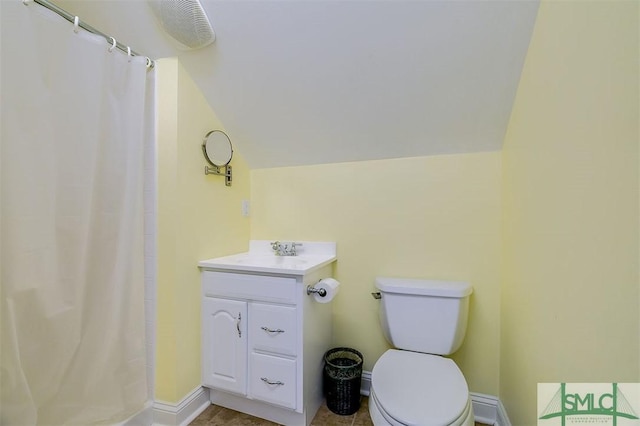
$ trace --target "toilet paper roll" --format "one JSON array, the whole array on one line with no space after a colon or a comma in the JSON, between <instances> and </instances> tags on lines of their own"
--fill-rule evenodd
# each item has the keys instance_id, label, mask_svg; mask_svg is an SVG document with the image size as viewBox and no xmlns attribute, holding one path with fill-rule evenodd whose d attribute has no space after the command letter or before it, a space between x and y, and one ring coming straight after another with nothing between
<instances>
[{"instance_id":1,"label":"toilet paper roll","mask_svg":"<svg viewBox=\"0 0 640 426\"><path fill-rule=\"evenodd\" d=\"M319 303L327 303L331 301L335 296L338 292L340 284L338 281L332 278L324 278L312 287L318 290L323 289L327 292L325 296L321 296L317 293L314 293L313 298Z\"/></svg>"}]
</instances>

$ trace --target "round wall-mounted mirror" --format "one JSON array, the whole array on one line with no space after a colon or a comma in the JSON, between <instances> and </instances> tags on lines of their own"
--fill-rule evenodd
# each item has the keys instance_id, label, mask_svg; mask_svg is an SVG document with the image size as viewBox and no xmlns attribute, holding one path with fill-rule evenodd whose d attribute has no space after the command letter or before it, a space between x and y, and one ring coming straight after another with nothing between
<instances>
[{"instance_id":1,"label":"round wall-mounted mirror","mask_svg":"<svg viewBox=\"0 0 640 426\"><path fill-rule=\"evenodd\" d=\"M232 158L233 154L232 144L227 134L219 130L213 130L206 134L202 146L203 153L207 161L212 165L218 167L223 167L228 165Z\"/></svg>"}]
</instances>

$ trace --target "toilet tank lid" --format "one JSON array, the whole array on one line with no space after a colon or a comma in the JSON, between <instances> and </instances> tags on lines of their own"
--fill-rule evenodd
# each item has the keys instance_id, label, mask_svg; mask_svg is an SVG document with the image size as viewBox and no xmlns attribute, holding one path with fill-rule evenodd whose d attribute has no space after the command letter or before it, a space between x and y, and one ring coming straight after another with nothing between
<instances>
[{"instance_id":1,"label":"toilet tank lid","mask_svg":"<svg viewBox=\"0 0 640 426\"><path fill-rule=\"evenodd\" d=\"M403 278L376 277L376 287L381 291L387 293L394 293L457 298L462 298L470 295L473 290L472 286L467 282L439 280L411 279Z\"/></svg>"}]
</instances>

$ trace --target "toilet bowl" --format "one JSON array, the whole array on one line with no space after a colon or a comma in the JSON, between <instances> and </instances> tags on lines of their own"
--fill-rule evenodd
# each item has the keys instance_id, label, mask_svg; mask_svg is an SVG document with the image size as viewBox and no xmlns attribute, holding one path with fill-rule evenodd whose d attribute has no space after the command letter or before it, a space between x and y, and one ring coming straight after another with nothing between
<instances>
[{"instance_id":1,"label":"toilet bowl","mask_svg":"<svg viewBox=\"0 0 640 426\"><path fill-rule=\"evenodd\" d=\"M390 349L376 362L372 372L371 387L369 402L369 411L374 425L390 425L399 426L410 425L433 426L474 426L474 417L467 384L460 370L452 360L435 355Z\"/></svg>"},{"instance_id":2,"label":"toilet bowl","mask_svg":"<svg viewBox=\"0 0 640 426\"><path fill-rule=\"evenodd\" d=\"M462 345L466 331L469 301L472 290L470 283L396 278L376 278L376 286L380 291L380 319L383 333L394 349L387 350L376 362L372 371L369 410L374 425L414 426L474 426L474 416L467 383L462 373L453 360L443 357L453 353Z\"/></svg>"}]
</instances>

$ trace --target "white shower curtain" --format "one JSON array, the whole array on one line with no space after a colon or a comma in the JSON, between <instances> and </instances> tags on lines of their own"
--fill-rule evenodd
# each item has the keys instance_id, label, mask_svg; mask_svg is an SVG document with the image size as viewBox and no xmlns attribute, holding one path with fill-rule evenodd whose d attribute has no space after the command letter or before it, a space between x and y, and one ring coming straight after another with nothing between
<instances>
[{"instance_id":1,"label":"white shower curtain","mask_svg":"<svg viewBox=\"0 0 640 426\"><path fill-rule=\"evenodd\" d=\"M118 423L142 409L148 398L145 362L143 239L143 141L150 136L151 118L144 114L152 99L144 57L129 58L117 49L109 53L105 39L80 30L76 33L67 21L37 4L1 0L1 158L0 299L1 319L0 374L1 390L0 425L81 425Z\"/></svg>"}]
</instances>

